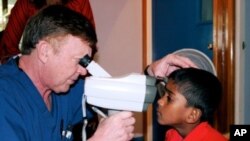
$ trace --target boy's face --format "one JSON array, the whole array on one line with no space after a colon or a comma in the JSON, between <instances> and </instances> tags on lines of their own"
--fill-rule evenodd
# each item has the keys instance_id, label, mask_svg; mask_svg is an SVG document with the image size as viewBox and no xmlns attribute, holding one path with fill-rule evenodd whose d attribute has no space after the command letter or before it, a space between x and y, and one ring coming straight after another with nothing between
<instances>
[{"instance_id":1,"label":"boy's face","mask_svg":"<svg viewBox=\"0 0 250 141\"><path fill-rule=\"evenodd\" d=\"M158 107L157 111L158 119L159 124L164 125L166 125L177 126L182 124L185 123L186 118L188 115L189 108L187 105L187 101L184 96L180 93L178 91L175 84L174 85L173 80L170 79L167 84L166 87L164 96L159 99L158 102Z\"/></svg>"}]
</instances>

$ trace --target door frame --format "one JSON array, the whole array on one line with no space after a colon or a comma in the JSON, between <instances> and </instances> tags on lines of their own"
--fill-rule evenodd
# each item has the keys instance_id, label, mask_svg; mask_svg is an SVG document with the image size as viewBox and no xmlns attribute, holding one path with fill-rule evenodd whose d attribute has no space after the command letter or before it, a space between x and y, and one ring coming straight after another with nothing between
<instances>
[{"instance_id":1,"label":"door frame","mask_svg":"<svg viewBox=\"0 0 250 141\"><path fill-rule=\"evenodd\" d=\"M235 102L234 100L235 98L235 0L213 0L213 57L213 62L214 62L218 77L222 83L223 89L223 93L222 102L216 115L215 126L220 132L224 133L229 132L231 124L234 124Z\"/></svg>"}]
</instances>

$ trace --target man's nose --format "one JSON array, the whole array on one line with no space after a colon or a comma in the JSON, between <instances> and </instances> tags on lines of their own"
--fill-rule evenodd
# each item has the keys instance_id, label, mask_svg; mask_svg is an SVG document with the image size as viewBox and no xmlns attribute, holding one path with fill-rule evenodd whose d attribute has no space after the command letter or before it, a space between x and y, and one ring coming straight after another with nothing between
<instances>
[{"instance_id":1,"label":"man's nose","mask_svg":"<svg viewBox=\"0 0 250 141\"><path fill-rule=\"evenodd\" d=\"M80 75L85 76L83 75L87 75L87 69L83 67L80 65L78 65L78 67L77 71Z\"/></svg>"}]
</instances>

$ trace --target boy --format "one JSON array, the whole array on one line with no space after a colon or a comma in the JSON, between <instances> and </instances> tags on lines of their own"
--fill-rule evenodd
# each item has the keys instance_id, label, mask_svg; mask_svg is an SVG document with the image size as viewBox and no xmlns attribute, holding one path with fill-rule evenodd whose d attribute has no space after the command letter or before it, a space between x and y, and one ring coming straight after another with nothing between
<instances>
[{"instance_id":1,"label":"boy","mask_svg":"<svg viewBox=\"0 0 250 141\"><path fill-rule=\"evenodd\" d=\"M181 140L190 141L226 141L227 139L217 131L208 124L213 120L214 113L220 102L221 96L221 85L219 81L216 76L209 72L200 69L190 68L185 68L183 69L179 69L173 72L169 75L167 83L164 89L164 93L162 97L158 100L158 110L157 108L158 122L162 125L168 125L172 128L166 132L165 141L183 141Z\"/></svg>"}]
</instances>

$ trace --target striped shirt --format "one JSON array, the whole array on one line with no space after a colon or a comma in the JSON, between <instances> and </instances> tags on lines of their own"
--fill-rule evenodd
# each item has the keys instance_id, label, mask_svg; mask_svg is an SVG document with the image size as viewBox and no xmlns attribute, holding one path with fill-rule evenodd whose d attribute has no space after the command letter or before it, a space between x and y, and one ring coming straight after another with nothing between
<instances>
[{"instance_id":1,"label":"striped shirt","mask_svg":"<svg viewBox=\"0 0 250 141\"><path fill-rule=\"evenodd\" d=\"M8 22L2 36L0 44L0 62L5 60L5 59L17 54L20 53L19 48L19 43L21 39L25 26L29 18L35 14L40 9L38 9L28 0L17 0L13 8L12 7L11 13L8 19ZM89 0L70 0L65 6L84 15L85 16L90 20L93 25L95 25L92 11L91 6Z\"/></svg>"}]
</instances>

